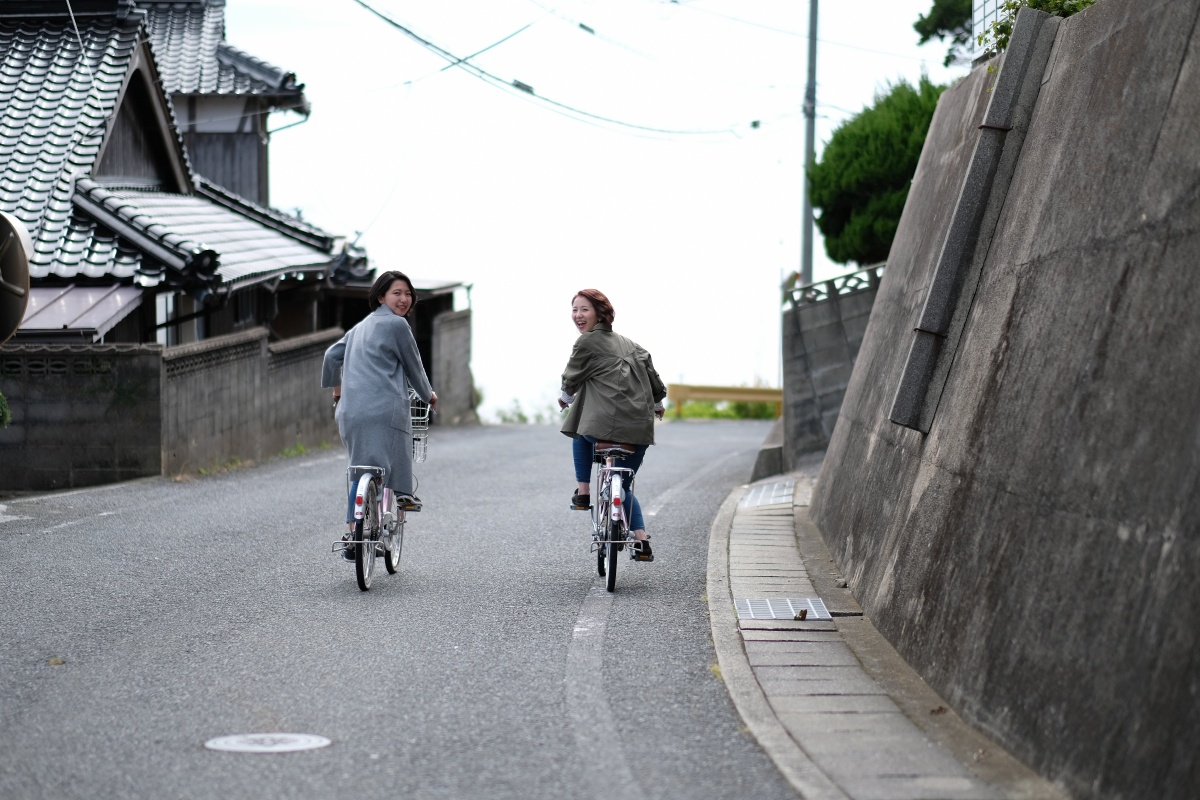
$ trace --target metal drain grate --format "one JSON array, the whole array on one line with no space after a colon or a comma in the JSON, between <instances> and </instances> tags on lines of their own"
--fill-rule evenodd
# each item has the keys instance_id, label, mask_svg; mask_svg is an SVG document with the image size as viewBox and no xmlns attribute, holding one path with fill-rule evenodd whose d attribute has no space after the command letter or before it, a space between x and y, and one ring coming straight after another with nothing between
<instances>
[{"instance_id":1,"label":"metal drain grate","mask_svg":"<svg viewBox=\"0 0 1200 800\"><path fill-rule=\"evenodd\" d=\"M805 620L833 620L820 597L807 597L805 598L771 599L735 599L735 605L739 619L772 619L793 620L802 610L806 612Z\"/></svg>"},{"instance_id":2,"label":"metal drain grate","mask_svg":"<svg viewBox=\"0 0 1200 800\"><path fill-rule=\"evenodd\" d=\"M747 508L767 505L792 504L794 481L791 480L768 484L758 485L751 488L739 503L739 507Z\"/></svg>"}]
</instances>

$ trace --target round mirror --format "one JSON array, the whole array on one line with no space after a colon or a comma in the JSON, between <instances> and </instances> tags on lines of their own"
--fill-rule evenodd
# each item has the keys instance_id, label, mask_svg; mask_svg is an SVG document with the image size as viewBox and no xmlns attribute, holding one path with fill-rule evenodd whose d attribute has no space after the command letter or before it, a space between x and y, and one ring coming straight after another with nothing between
<instances>
[{"instance_id":1,"label":"round mirror","mask_svg":"<svg viewBox=\"0 0 1200 800\"><path fill-rule=\"evenodd\" d=\"M0 344L4 343L16 332L25 314L29 296L29 260L33 250L30 234L24 224L13 215L0 212Z\"/></svg>"}]
</instances>

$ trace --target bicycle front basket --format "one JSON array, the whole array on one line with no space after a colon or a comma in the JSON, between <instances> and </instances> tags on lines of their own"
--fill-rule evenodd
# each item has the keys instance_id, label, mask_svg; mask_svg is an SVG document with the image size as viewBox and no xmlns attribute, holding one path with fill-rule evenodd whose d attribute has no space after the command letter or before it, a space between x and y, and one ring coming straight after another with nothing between
<instances>
[{"instance_id":1,"label":"bicycle front basket","mask_svg":"<svg viewBox=\"0 0 1200 800\"><path fill-rule=\"evenodd\" d=\"M430 422L430 408L429 404L420 399L413 390L410 389L410 411L412 427L414 434L421 431L428 431Z\"/></svg>"}]
</instances>

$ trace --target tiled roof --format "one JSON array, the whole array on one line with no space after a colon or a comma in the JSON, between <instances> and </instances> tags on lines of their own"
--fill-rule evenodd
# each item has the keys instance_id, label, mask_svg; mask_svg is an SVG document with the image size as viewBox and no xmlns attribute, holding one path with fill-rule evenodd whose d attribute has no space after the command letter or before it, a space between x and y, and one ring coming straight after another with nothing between
<instances>
[{"instance_id":1,"label":"tiled roof","mask_svg":"<svg viewBox=\"0 0 1200 800\"><path fill-rule=\"evenodd\" d=\"M78 19L84 49L82 53L69 21L61 19L28 21L0 19L0 209L14 214L27 225L35 242L35 252L42 253L66 234L71 219L72 173L91 171L136 46L140 18L132 15L123 20L110 17Z\"/></svg>"},{"instance_id":2,"label":"tiled roof","mask_svg":"<svg viewBox=\"0 0 1200 800\"><path fill-rule=\"evenodd\" d=\"M148 31L166 91L171 94L252 95L284 96L292 98L296 105L307 108L302 85L296 83L294 75L233 47L224 41L224 0L194 0L161 2L141 0L137 5L147 12Z\"/></svg>"},{"instance_id":3,"label":"tiled roof","mask_svg":"<svg viewBox=\"0 0 1200 800\"><path fill-rule=\"evenodd\" d=\"M131 188L105 187L82 177L77 183L77 204L88 216L96 217L107 227L119 229L123 238L133 239L140 249L162 248L159 256L169 263L171 258L182 260L189 271L218 275L226 285L258 280L285 273L328 269L333 257L329 251L319 249L206 198Z\"/></svg>"},{"instance_id":4,"label":"tiled roof","mask_svg":"<svg viewBox=\"0 0 1200 800\"><path fill-rule=\"evenodd\" d=\"M196 188L198 193L219 204L225 206L314 247L328 252L332 250L336 237L323 229L296 217L272 208L265 207L233 193L197 175Z\"/></svg>"},{"instance_id":5,"label":"tiled roof","mask_svg":"<svg viewBox=\"0 0 1200 800\"><path fill-rule=\"evenodd\" d=\"M0 209L13 214L28 227L33 243L29 275L35 280L113 279L154 285L165 279L206 284L247 282L289 272L332 269L335 240L330 234L290 216L261 207L202 180L196 180L195 195L103 185L89 178L134 58L144 16L138 13L77 15L83 51L69 19L61 15L47 18L0 14ZM215 2L176 2L173 7L223 10L223 3Z\"/></svg>"},{"instance_id":6,"label":"tiled roof","mask_svg":"<svg viewBox=\"0 0 1200 800\"><path fill-rule=\"evenodd\" d=\"M69 217L59 236L42 238L35 242L30 265L31 279L62 278L104 278L129 279L139 275L153 284L162 275L163 267L148 260L133 246L78 211Z\"/></svg>"}]
</instances>

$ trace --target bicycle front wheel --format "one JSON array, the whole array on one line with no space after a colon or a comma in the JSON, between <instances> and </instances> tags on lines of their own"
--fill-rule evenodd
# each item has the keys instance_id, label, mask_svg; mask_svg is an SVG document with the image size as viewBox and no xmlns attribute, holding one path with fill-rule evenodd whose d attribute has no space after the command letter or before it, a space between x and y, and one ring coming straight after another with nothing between
<instances>
[{"instance_id":1,"label":"bicycle front wheel","mask_svg":"<svg viewBox=\"0 0 1200 800\"><path fill-rule=\"evenodd\" d=\"M379 491L377 482L373 480L368 484L364 499L363 518L356 522L354 535L356 576L360 590L367 591L371 586L376 555L376 545L379 539L380 524L378 504Z\"/></svg>"},{"instance_id":2,"label":"bicycle front wheel","mask_svg":"<svg viewBox=\"0 0 1200 800\"><path fill-rule=\"evenodd\" d=\"M611 518L606 520L605 531L607 558L606 588L609 593L615 590L619 550L624 536L623 525L619 522L614 522Z\"/></svg>"}]
</instances>

